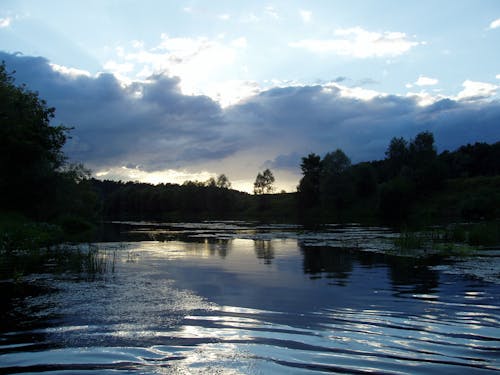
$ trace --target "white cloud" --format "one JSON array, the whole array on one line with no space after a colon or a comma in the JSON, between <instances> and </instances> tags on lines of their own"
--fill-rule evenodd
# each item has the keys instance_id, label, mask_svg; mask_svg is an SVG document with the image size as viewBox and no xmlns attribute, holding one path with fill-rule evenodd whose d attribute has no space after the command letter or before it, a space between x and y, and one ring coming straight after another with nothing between
<instances>
[{"instance_id":1,"label":"white cloud","mask_svg":"<svg viewBox=\"0 0 500 375\"><path fill-rule=\"evenodd\" d=\"M95 172L96 177L101 179L129 181L139 181L152 184L167 183L181 184L187 181L205 181L212 177L216 177L216 174L205 171L197 172L192 172L185 170L179 170L169 169L160 171L150 172L142 170L139 168L130 168L126 166L116 167L100 170Z\"/></svg>"},{"instance_id":2,"label":"white cloud","mask_svg":"<svg viewBox=\"0 0 500 375\"><path fill-rule=\"evenodd\" d=\"M431 86L435 85L439 82L438 79L424 76L419 76L419 77L415 83L414 84L418 86Z\"/></svg>"},{"instance_id":3,"label":"white cloud","mask_svg":"<svg viewBox=\"0 0 500 375\"><path fill-rule=\"evenodd\" d=\"M241 38L234 39L231 43L232 46L238 48L246 48L247 46L247 42L246 38L243 37L239 37Z\"/></svg>"},{"instance_id":4,"label":"white cloud","mask_svg":"<svg viewBox=\"0 0 500 375\"><path fill-rule=\"evenodd\" d=\"M340 97L360 100L367 101L371 100L377 97L383 97L387 95L387 94L373 90L367 89L360 87L349 87L339 84L335 82L331 82L323 85L323 92L328 93L338 92Z\"/></svg>"},{"instance_id":5,"label":"white cloud","mask_svg":"<svg viewBox=\"0 0 500 375\"><path fill-rule=\"evenodd\" d=\"M497 74L496 77L498 79L500 79L500 74Z\"/></svg>"},{"instance_id":6,"label":"white cloud","mask_svg":"<svg viewBox=\"0 0 500 375\"><path fill-rule=\"evenodd\" d=\"M218 18L225 21L229 20L231 18L230 14L224 13L226 14L222 14L218 15Z\"/></svg>"},{"instance_id":7,"label":"white cloud","mask_svg":"<svg viewBox=\"0 0 500 375\"><path fill-rule=\"evenodd\" d=\"M227 80L229 81L218 82L211 84L206 88L204 93L216 101L224 108L237 103L247 98L258 94L262 89L257 82L253 81L235 80Z\"/></svg>"},{"instance_id":8,"label":"white cloud","mask_svg":"<svg viewBox=\"0 0 500 375\"><path fill-rule=\"evenodd\" d=\"M489 98L495 95L500 86L488 83L468 80L465 80L462 85L464 89L460 92L458 94L456 98L459 100L473 100L484 99Z\"/></svg>"},{"instance_id":9,"label":"white cloud","mask_svg":"<svg viewBox=\"0 0 500 375\"><path fill-rule=\"evenodd\" d=\"M495 29L500 28L500 18L497 19L491 22L489 26L490 28L491 29Z\"/></svg>"},{"instance_id":10,"label":"white cloud","mask_svg":"<svg viewBox=\"0 0 500 375\"><path fill-rule=\"evenodd\" d=\"M221 100L221 104L228 105L242 99L244 92L255 92L243 81L239 79L238 72L232 72L236 76L231 77L230 69L237 70L237 61L247 46L247 40L243 37L230 40L226 39L222 36L212 39L203 37L191 38L177 38L162 34L160 43L151 49L140 43L132 43L133 49L121 47L116 48L116 58L108 61L104 66L105 70L114 74L126 83L139 79L144 80L154 74L166 74L170 76L176 76L181 79L180 88L184 94L194 95L201 94L208 95L217 100ZM238 88L236 82L242 82L242 87ZM237 96L231 98L232 93Z\"/></svg>"},{"instance_id":11,"label":"white cloud","mask_svg":"<svg viewBox=\"0 0 500 375\"><path fill-rule=\"evenodd\" d=\"M279 19L279 15L276 9L272 6L266 6L265 9L265 14L266 14L271 17L275 19Z\"/></svg>"},{"instance_id":12,"label":"white cloud","mask_svg":"<svg viewBox=\"0 0 500 375\"><path fill-rule=\"evenodd\" d=\"M12 19L9 17L5 17L7 18L0 18L0 28L5 28L10 26Z\"/></svg>"},{"instance_id":13,"label":"white cloud","mask_svg":"<svg viewBox=\"0 0 500 375\"><path fill-rule=\"evenodd\" d=\"M423 91L419 92L408 92L406 96L413 99L417 102L420 107L423 107L431 105L437 102L442 99L444 99L444 97L439 95L433 95L427 92Z\"/></svg>"},{"instance_id":14,"label":"white cloud","mask_svg":"<svg viewBox=\"0 0 500 375\"><path fill-rule=\"evenodd\" d=\"M311 11L303 10L299 10L299 14L301 18L304 23L309 23L312 19L312 13Z\"/></svg>"},{"instance_id":15,"label":"white cloud","mask_svg":"<svg viewBox=\"0 0 500 375\"><path fill-rule=\"evenodd\" d=\"M359 27L353 28L335 30L336 38L330 39L306 39L295 42L289 43L289 46L297 48L303 48L315 53L331 53L358 58L381 57L391 57L400 55L407 52L413 47L426 43L412 40L404 33L400 32L371 32Z\"/></svg>"},{"instance_id":16,"label":"white cloud","mask_svg":"<svg viewBox=\"0 0 500 375\"><path fill-rule=\"evenodd\" d=\"M50 67L55 71L70 77L75 78L82 76L89 77L91 77L91 75L88 71L75 68L67 67L60 65L52 63L49 63Z\"/></svg>"},{"instance_id":17,"label":"white cloud","mask_svg":"<svg viewBox=\"0 0 500 375\"><path fill-rule=\"evenodd\" d=\"M131 43L134 48L144 48L144 42L142 41L137 40L133 40Z\"/></svg>"}]
</instances>

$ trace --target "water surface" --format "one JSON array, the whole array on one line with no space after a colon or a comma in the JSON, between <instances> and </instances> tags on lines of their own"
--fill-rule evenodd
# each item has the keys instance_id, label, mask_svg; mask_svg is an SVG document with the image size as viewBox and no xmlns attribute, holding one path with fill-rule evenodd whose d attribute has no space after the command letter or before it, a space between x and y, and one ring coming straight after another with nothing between
<instances>
[{"instance_id":1,"label":"water surface","mask_svg":"<svg viewBox=\"0 0 500 375\"><path fill-rule=\"evenodd\" d=\"M10 278L0 282L0 289L5 300L0 328L0 373L185 373L248 374L325 372L342 373L425 374L494 373L500 370L499 284L494 277L482 278L463 272L453 272L464 260L452 261L438 257L404 257L386 253L395 234L384 228L343 227L331 226L316 232L292 226L263 226L235 222L230 223L114 225L107 242L97 244L114 265L102 273L68 272L58 273L39 271L14 280ZM491 252L488 259L490 275L498 275L498 256Z\"/></svg>"}]
</instances>

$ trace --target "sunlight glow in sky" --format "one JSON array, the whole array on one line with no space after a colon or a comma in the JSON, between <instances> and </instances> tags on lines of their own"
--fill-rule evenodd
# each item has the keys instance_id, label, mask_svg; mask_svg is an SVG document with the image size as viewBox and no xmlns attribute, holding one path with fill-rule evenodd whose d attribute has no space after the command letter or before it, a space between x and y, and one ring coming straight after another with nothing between
<instances>
[{"instance_id":1,"label":"sunlight glow in sky","mask_svg":"<svg viewBox=\"0 0 500 375\"><path fill-rule=\"evenodd\" d=\"M0 12L0 57L16 74L17 80L40 92L57 111L56 122L76 127L66 150L73 160L85 162L99 178L181 183L185 180L204 180L222 173L228 176L234 187L249 191L258 172L268 167L274 171L278 190L294 191L300 177L300 158L311 152L323 154L341 147L355 162L383 157L386 146L393 136L411 137L423 130L433 130L439 150L475 141L500 141L500 47L500 0L428 1L363 0L343 1L173 1L91 0L83 2L56 0L49 1L3 0Z\"/></svg>"}]
</instances>

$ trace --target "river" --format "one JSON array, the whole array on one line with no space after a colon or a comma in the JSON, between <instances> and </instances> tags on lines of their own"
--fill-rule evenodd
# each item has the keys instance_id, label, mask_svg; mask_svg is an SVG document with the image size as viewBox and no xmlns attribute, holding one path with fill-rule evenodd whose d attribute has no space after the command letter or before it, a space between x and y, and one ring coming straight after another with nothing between
<instances>
[{"instance_id":1,"label":"river","mask_svg":"<svg viewBox=\"0 0 500 375\"><path fill-rule=\"evenodd\" d=\"M255 224L239 222L161 224L145 223L114 223L100 243L79 246L97 251L100 262L97 271L55 271L51 259L36 271L0 280L3 303L0 330L0 373L199 374L337 373L348 374L484 374L500 372L500 287L498 250L470 259L450 259L437 256L403 256L389 250L397 234L386 228L367 228L355 225L326 227L312 232L297 226ZM470 272L479 263L489 272Z\"/></svg>"}]
</instances>

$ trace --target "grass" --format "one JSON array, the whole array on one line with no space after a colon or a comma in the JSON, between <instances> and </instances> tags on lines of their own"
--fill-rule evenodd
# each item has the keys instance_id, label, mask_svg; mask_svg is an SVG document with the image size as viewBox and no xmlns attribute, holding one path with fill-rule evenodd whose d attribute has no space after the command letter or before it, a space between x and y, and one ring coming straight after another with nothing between
<instances>
[{"instance_id":1,"label":"grass","mask_svg":"<svg viewBox=\"0 0 500 375\"><path fill-rule=\"evenodd\" d=\"M4 251L9 252L17 250L35 250L58 242L62 240L64 234L61 227L54 224L34 222L27 219L23 215L8 213L0 214L0 251Z\"/></svg>"},{"instance_id":2,"label":"grass","mask_svg":"<svg viewBox=\"0 0 500 375\"><path fill-rule=\"evenodd\" d=\"M101 249L95 245L79 244L81 245L59 245L51 246L34 250L19 250L6 252L0 256L0 279L13 279L16 281L21 280L23 276L31 274L41 274L45 273L56 274L72 273L84 278L94 278L97 276L115 272L116 258L116 250Z\"/></svg>"},{"instance_id":3,"label":"grass","mask_svg":"<svg viewBox=\"0 0 500 375\"><path fill-rule=\"evenodd\" d=\"M410 213L409 222L422 226L438 223L447 223L463 221L475 222L484 221L492 221L500 218L500 176L487 177L487 176L470 178L460 178L447 180L443 189L434 192L429 196L418 200L414 205Z\"/></svg>"},{"instance_id":4,"label":"grass","mask_svg":"<svg viewBox=\"0 0 500 375\"><path fill-rule=\"evenodd\" d=\"M428 230L420 231L402 231L399 236L393 240L395 249L400 253L422 253L460 256L467 256L472 255L477 248L500 245L500 222L495 221L491 222L487 222L460 224L454 224L443 228L437 227Z\"/></svg>"},{"instance_id":5,"label":"grass","mask_svg":"<svg viewBox=\"0 0 500 375\"><path fill-rule=\"evenodd\" d=\"M35 273L61 273L70 272L92 276L115 271L116 251L111 252L105 249L101 249L94 245L86 244L73 245L61 244L66 240L75 238L74 236L89 230L89 226L77 218L69 217L64 217L56 224L32 221L20 214L2 212L0 216L0 278L12 278L17 281L24 275Z\"/></svg>"}]
</instances>

